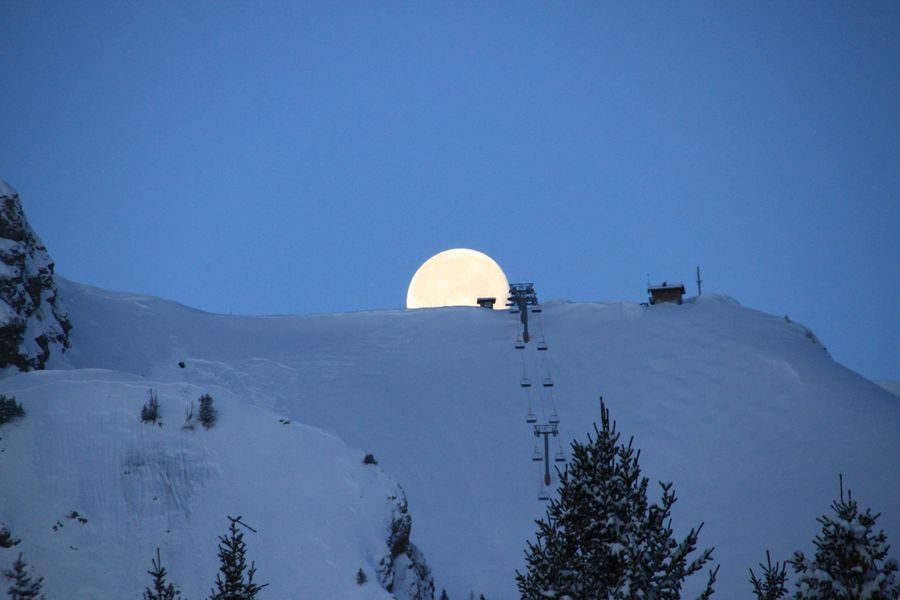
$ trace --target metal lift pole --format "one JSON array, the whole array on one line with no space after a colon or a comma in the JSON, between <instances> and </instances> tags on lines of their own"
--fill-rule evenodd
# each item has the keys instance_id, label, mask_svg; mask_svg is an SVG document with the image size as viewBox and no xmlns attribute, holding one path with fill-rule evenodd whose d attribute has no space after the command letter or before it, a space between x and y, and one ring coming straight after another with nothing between
<instances>
[{"instance_id":1,"label":"metal lift pole","mask_svg":"<svg viewBox=\"0 0 900 600\"><path fill-rule=\"evenodd\" d=\"M518 303L520 310L520 318L523 325L523 341L527 343L529 342L530 338L528 330L528 308L527 301L523 298L519 298Z\"/></svg>"},{"instance_id":2,"label":"metal lift pole","mask_svg":"<svg viewBox=\"0 0 900 600\"><path fill-rule=\"evenodd\" d=\"M538 306L537 297L533 287L533 283L511 283L509 286L509 295L507 301L507 306L511 307L515 306L520 314L520 320L523 326L523 334L522 338L525 343L529 342L530 336L528 330L528 306Z\"/></svg>"},{"instance_id":3,"label":"metal lift pole","mask_svg":"<svg viewBox=\"0 0 900 600\"><path fill-rule=\"evenodd\" d=\"M544 437L544 461L545 469L544 480L544 484L548 486L550 485L549 458L549 436L545 434Z\"/></svg>"},{"instance_id":4,"label":"metal lift pole","mask_svg":"<svg viewBox=\"0 0 900 600\"><path fill-rule=\"evenodd\" d=\"M544 440L544 485L549 486L551 482L549 467L549 436L554 436L555 438L558 434L558 426L555 424L550 424L546 425L534 425L534 433L535 437L543 436Z\"/></svg>"}]
</instances>

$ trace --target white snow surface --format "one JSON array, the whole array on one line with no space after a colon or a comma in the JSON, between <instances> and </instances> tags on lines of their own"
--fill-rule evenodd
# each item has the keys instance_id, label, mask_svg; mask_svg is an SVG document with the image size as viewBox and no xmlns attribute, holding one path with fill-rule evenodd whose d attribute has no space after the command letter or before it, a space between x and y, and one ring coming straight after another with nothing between
<instances>
[{"instance_id":1,"label":"white snow surface","mask_svg":"<svg viewBox=\"0 0 900 600\"><path fill-rule=\"evenodd\" d=\"M728 297L705 295L682 304L647 307L629 303L549 303L531 320L532 333L546 338L550 351L514 350L519 316L472 307L293 316L249 317L208 314L166 300L102 290L56 278L73 324L71 348L55 371L27 373L0 381L0 393L16 395L28 411L27 418L0 428L0 518L23 543L0 553L0 564L9 564L20 549L46 579L49 597L140 597L155 546L161 546L164 563L192 599L202 597L215 578L215 536L226 530L225 514L240 514L261 533L246 536L251 558L256 559L266 599L387 597L374 583L373 566L383 551L386 501L394 485L379 467L405 488L413 520L412 537L433 570L436 588L457 599L480 593L493 600L517 597L514 577L545 506L537 500L542 466L531 460L535 439L525 419L529 404L520 383L524 371L536 383L551 373L563 449L592 430L602 394L625 439L633 435L647 477L673 481L679 498L673 524L681 534L702 522L701 547L714 546L719 572L716 597L748 597L747 567L756 567L768 549L780 561L799 549L811 554L817 521L838 494L838 472L862 504L883 513L878 523L896 550L900 545L900 406L892 394L833 361L803 326L743 307ZM204 391L214 395L222 420L213 430L181 431L184 404ZM163 429L141 424L137 416L149 388L158 389L166 420ZM533 406L544 421L552 408L546 388L531 388ZM355 586L355 571L362 566L370 576L368 586ZM363 451L375 453L377 468L359 465ZM83 525L64 517L74 509L90 520ZM691 598L705 578L697 576L684 595ZM75 586L85 595L64 595Z\"/></svg>"},{"instance_id":2,"label":"white snow surface","mask_svg":"<svg viewBox=\"0 0 900 600\"><path fill-rule=\"evenodd\" d=\"M158 546L170 580L179 583L188 598L207 598L217 570L217 536L227 531L227 515L240 516L259 533L245 532L249 560L258 561L257 582L269 582L266 598L294 598L301 582L305 598L389 598L378 585L356 586L355 573L361 567L373 582L378 561L387 551L385 539L392 500L398 493L397 485L377 468L362 465L362 453L350 449L332 435L304 425L281 422L275 415L241 400L224 387L149 380L136 375L97 369L37 371L3 380L1 390L26 406L26 417L0 428L0 519L22 543L0 553L5 569L20 551L44 580L48 599L138 598L150 581L147 571ZM221 417L212 429L182 430L186 406L204 392L213 394ZM152 388L159 394L163 426L144 424L137 417Z\"/></svg>"}]
</instances>

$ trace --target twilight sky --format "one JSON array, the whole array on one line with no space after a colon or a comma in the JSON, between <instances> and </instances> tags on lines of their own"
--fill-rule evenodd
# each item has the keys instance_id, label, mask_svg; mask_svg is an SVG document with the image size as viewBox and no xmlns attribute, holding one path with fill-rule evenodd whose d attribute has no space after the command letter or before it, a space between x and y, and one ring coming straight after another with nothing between
<instances>
[{"instance_id":1,"label":"twilight sky","mask_svg":"<svg viewBox=\"0 0 900 600\"><path fill-rule=\"evenodd\" d=\"M545 2L31 2L8 0L0 3L0 176L20 192L27 214L65 277L102 287L159 295L208 311L259 314L348 311L403 307L410 278L424 260L450 247L472 247L493 256L512 281L532 281L543 299L644 301L647 279L683 281L694 294L694 267L701 265L705 291L729 294L746 306L791 318L812 328L839 362L873 379L900 380L900 10L898 2Z\"/></svg>"}]
</instances>

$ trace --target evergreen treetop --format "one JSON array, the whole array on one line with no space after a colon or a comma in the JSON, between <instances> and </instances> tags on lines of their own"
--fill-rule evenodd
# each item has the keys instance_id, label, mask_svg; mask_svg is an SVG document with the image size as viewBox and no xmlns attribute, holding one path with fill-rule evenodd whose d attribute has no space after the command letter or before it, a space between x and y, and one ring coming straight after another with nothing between
<instances>
[{"instance_id":1,"label":"evergreen treetop","mask_svg":"<svg viewBox=\"0 0 900 600\"><path fill-rule=\"evenodd\" d=\"M880 514L873 514L869 508L862 513L850 494L845 501L842 489L840 500L832 503L833 516L823 515L817 519L822 526L821 533L815 537L816 554L811 561L801 552L796 552L790 562L798 576L794 600L897 600L900 596L900 584L895 575L898 570L897 560L886 559L889 548L884 531L874 532L874 525Z\"/></svg>"},{"instance_id":2,"label":"evergreen treetop","mask_svg":"<svg viewBox=\"0 0 900 600\"><path fill-rule=\"evenodd\" d=\"M638 451L633 448L633 439L626 445L619 443L620 437L605 405L601 402L601 427L583 444L573 441L571 461L559 476L559 498L550 500L546 519L538 520L537 541L529 542L526 552L527 572L516 577L522 598L532 600L548 598L608 599L653 598L660 600L679 600L684 579L698 571L711 559L712 549L703 550L696 558L689 558L696 548L701 526L692 530L679 542L674 537L669 516L676 499L671 483L661 483L662 498L660 504L649 504L647 498L648 479L641 476ZM701 598L712 596L716 570L711 572Z\"/></svg>"},{"instance_id":3,"label":"evergreen treetop","mask_svg":"<svg viewBox=\"0 0 900 600\"><path fill-rule=\"evenodd\" d=\"M148 572L153 579L153 589L146 588L142 600L179 600L181 597L180 591L172 584L166 582L166 576L167 572L161 563L159 548L157 548L156 555L156 559L151 559L152 567Z\"/></svg>"},{"instance_id":4,"label":"evergreen treetop","mask_svg":"<svg viewBox=\"0 0 900 600\"><path fill-rule=\"evenodd\" d=\"M760 562L761 573L762 577L757 577L752 568L750 570L750 582L753 587L753 592L757 600L779 600L787 593L787 589L785 585L786 579L786 572L785 565L776 561L775 566L772 565L769 551L767 550L766 554L767 562L765 566Z\"/></svg>"},{"instance_id":5,"label":"evergreen treetop","mask_svg":"<svg viewBox=\"0 0 900 600\"><path fill-rule=\"evenodd\" d=\"M33 577L27 564L23 559L23 555L19 553L17 558L14 562L12 568L4 571L3 574L10 582L10 586L8 589L8 595L11 600L31 600L39 597L43 599L43 595L39 595L42 587L43 577Z\"/></svg>"},{"instance_id":6,"label":"evergreen treetop","mask_svg":"<svg viewBox=\"0 0 900 600\"><path fill-rule=\"evenodd\" d=\"M257 585L253 580L256 570L255 565L252 561L248 569L246 561L246 545L243 540L243 533L238 528L238 524L242 524L240 515L236 518L228 517L230 524L228 534L219 537L219 547L218 554L220 562L220 570L216 578L215 587L211 592L210 600L256 600L258 594L267 584Z\"/></svg>"}]
</instances>

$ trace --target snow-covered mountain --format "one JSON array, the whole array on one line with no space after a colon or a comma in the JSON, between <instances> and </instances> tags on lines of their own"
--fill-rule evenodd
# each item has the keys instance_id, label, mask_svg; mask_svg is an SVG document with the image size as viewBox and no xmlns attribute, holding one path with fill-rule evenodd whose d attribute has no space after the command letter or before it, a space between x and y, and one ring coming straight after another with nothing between
<instances>
[{"instance_id":1,"label":"snow-covered mountain","mask_svg":"<svg viewBox=\"0 0 900 600\"><path fill-rule=\"evenodd\" d=\"M26 416L0 426L0 526L21 542L0 550L0 566L8 567L20 551L43 577L48 598L140 598L157 546L171 577L191 599L206 597L215 577L217 536L227 530L227 515L239 515L257 530L246 538L267 598L427 598L444 587L455 600L482 593L492 600L517 597L514 576L543 513L541 448L526 415L560 427L549 454L564 461L571 440L583 440L597 418L602 394L625 436L634 435L646 476L673 481L680 500L673 511L677 533L705 521L700 545L715 547L720 597L748 596L747 571L769 551L781 561L798 549L809 551L821 515L837 495L839 472L862 504L884 513L879 522L895 545L900 543L900 405L894 395L834 362L814 334L796 322L744 308L728 296L706 295L675 305L551 302L530 317L533 340L524 350L513 347L521 328L518 316L475 307L295 316L247 317L204 313L167 300L108 291L54 277L51 260L25 220L15 191L0 183L0 293L0 349L11 350L0 371L0 392L24 404ZM212 394L220 417L214 428L183 427L200 394ZM156 393L162 412L162 425L141 422L141 407ZM378 465L362 463L365 453L373 453ZM356 583L360 568L369 581Z\"/></svg>"},{"instance_id":2,"label":"snow-covered mountain","mask_svg":"<svg viewBox=\"0 0 900 600\"><path fill-rule=\"evenodd\" d=\"M412 537L432 567L437 591L445 587L453 599L481 593L492 599L517 597L513 576L544 507L538 499L542 466L531 460L536 441L525 418L530 406L544 423L555 409L560 419L559 451L591 430L602 394L625 436L634 435L648 477L674 481L680 500L673 516L680 532L704 520L701 545L716 547L721 597L748 596L747 567L755 566L768 550L783 560L795 549L809 550L818 526L815 520L837 495L839 472L862 503L884 513L879 522L895 545L900 544L900 404L893 395L833 361L811 332L796 323L742 307L728 296L704 295L680 306L619 303L547 303L530 325L550 350L513 348L520 327L517 316L475 307L300 316L244 317L203 313L166 300L108 291L57 279L74 324L66 370L20 374L0 381L0 393L16 395L30 413L23 420L0 428L0 517L23 543L0 554L7 565L21 549L46 579L50 597L97 597L71 590L115 590L115 597L139 597L153 549L159 544L173 577L194 598L207 591L215 570L215 536L225 530L225 514L240 514L261 532L247 539L270 597L386 597L377 585L356 586L353 574L361 566L374 582L398 492L381 468L405 488L413 520ZM220 424L211 430L181 431L184 406L205 391L220 403ZM166 424L159 429L139 423L138 414L150 387L159 392ZM379 467L361 465L364 452L374 453ZM74 510L90 519L85 525L65 519ZM553 388L536 385L550 375ZM523 374L536 384L522 389Z\"/></svg>"}]
</instances>

